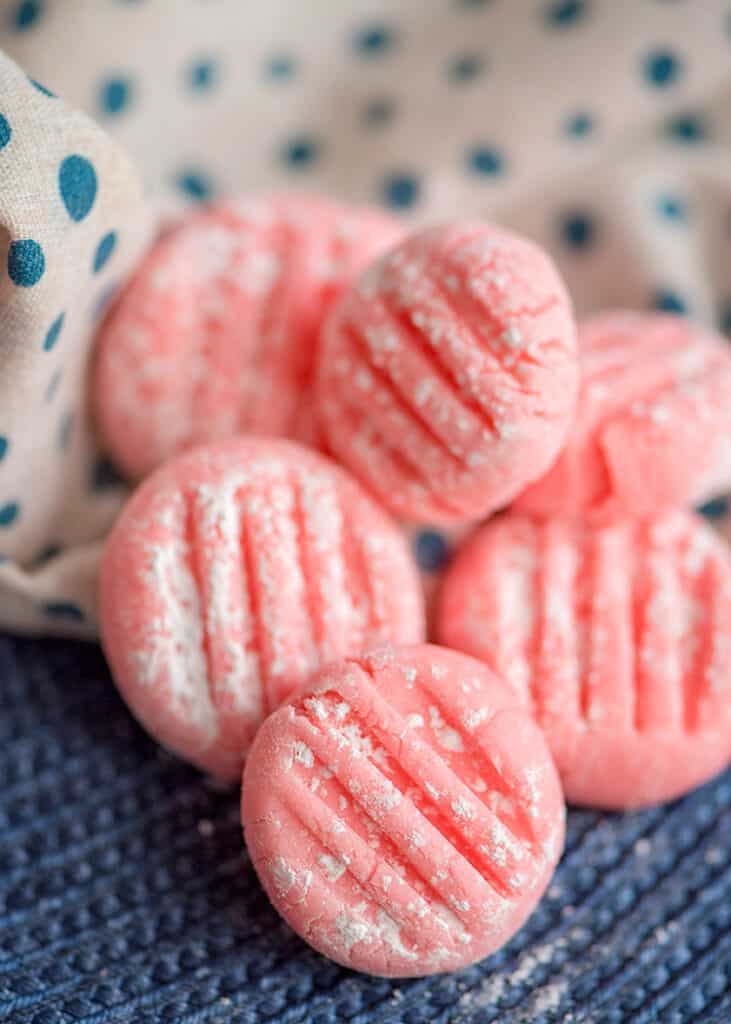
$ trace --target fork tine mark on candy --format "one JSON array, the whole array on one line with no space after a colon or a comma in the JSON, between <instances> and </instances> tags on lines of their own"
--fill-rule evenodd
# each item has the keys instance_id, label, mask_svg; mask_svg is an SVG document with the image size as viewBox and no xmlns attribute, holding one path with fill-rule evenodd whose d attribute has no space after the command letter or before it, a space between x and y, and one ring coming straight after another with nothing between
<instances>
[{"instance_id":1,"label":"fork tine mark on candy","mask_svg":"<svg viewBox=\"0 0 731 1024\"><path fill-rule=\"evenodd\" d=\"M313 441L311 375L321 322L341 292L365 265L404 235L400 223L380 211L348 207L306 195L276 194L230 200L189 217L167 231L152 248L99 332L94 382L96 419L104 441L116 463L131 479L139 479L167 459L199 443L210 442L243 432Z\"/></svg>"},{"instance_id":2,"label":"fork tine mark on candy","mask_svg":"<svg viewBox=\"0 0 731 1024\"><path fill-rule=\"evenodd\" d=\"M549 467L558 454L573 415L578 383L578 361L571 307L563 285L548 258L533 244L484 223L437 226L410 236L371 265L335 305L325 323L316 372L316 394L321 425L327 447L401 517L446 523L483 516L514 498ZM383 482L384 465L396 486Z\"/></svg>"},{"instance_id":3,"label":"fork tine mark on candy","mask_svg":"<svg viewBox=\"0 0 731 1024\"><path fill-rule=\"evenodd\" d=\"M512 617L524 619L545 631L548 617L565 617L560 626L579 657L569 659L565 643L536 650L532 631L507 627L518 640L528 677L521 675L515 692L532 696L532 706L553 753L569 800L594 806L632 807L672 798L710 777L731 760L731 552L698 516L675 511L655 518L596 526L564 520L538 524L511 513L481 528L459 553L446 575L437 616L439 641L480 658L496 670L505 656L484 617L507 596L522 593L527 604L511 602ZM572 548L572 561L585 567L575 585L573 572L553 579L550 601L529 586L537 562L547 586L546 566L560 561L560 549ZM579 704L565 702L572 664L576 669Z\"/></svg>"},{"instance_id":4,"label":"fork tine mark on candy","mask_svg":"<svg viewBox=\"0 0 731 1024\"><path fill-rule=\"evenodd\" d=\"M314 946L345 965L387 976L413 976L468 965L502 943L526 919L547 883L563 838L563 808L555 771L538 730L514 694L478 662L442 648L418 647L378 649L361 658L331 663L263 723L243 774L242 821L253 863L273 902L293 927ZM505 824L505 809L493 794L521 808L510 820L529 822L520 833ZM500 787L495 791L474 773L483 766ZM486 752L475 761L475 749ZM494 759L505 759L499 771Z\"/></svg>"},{"instance_id":5,"label":"fork tine mark on candy","mask_svg":"<svg viewBox=\"0 0 731 1024\"><path fill-rule=\"evenodd\" d=\"M380 640L419 642L424 636L423 607L416 571L401 533L354 481L325 457L285 441L234 439L199 448L168 463L145 481L130 499L107 542L102 559L100 585L101 631L105 650L118 686L134 712L160 740L208 771L235 778L260 721L322 662Z\"/></svg>"}]
</instances>

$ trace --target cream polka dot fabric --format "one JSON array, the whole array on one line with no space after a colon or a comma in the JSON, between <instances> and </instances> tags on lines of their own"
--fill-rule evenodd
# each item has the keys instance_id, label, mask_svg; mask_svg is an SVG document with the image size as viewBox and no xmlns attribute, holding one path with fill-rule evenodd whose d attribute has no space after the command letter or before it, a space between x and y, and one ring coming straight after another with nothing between
<instances>
[{"instance_id":1,"label":"cream polka dot fabric","mask_svg":"<svg viewBox=\"0 0 731 1024\"><path fill-rule=\"evenodd\" d=\"M458 215L485 215L526 233L553 251L581 312L614 305L673 310L731 327L731 4L718 0L282 0L0 0L0 47L18 64L0 60L0 330L5 355L0 376L0 623L25 629L94 633L95 545L118 508L121 493L94 448L86 419L84 382L95 318L134 261L145 233L162 213L242 189L290 187L383 204L416 223ZM426 572L436 574L449 556L452 538L426 528L413 530L415 552ZM132 163L145 183L147 207L143 202ZM724 515L724 502L716 502L708 514Z\"/></svg>"},{"instance_id":2,"label":"cream polka dot fabric","mask_svg":"<svg viewBox=\"0 0 731 1024\"><path fill-rule=\"evenodd\" d=\"M0 623L51 632L93 630L94 549L87 547L107 529L119 507L120 493L107 489L104 470L86 415L85 379L93 331L115 287L140 255L148 216L136 171L124 153L86 116L74 110L0 54L0 346Z\"/></svg>"}]
</instances>

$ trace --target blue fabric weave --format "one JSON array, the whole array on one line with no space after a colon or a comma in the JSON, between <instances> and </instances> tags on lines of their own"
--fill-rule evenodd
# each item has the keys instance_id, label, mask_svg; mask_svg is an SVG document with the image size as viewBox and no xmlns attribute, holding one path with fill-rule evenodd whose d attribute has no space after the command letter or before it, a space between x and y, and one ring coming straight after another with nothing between
<instances>
[{"instance_id":1,"label":"blue fabric weave","mask_svg":"<svg viewBox=\"0 0 731 1024\"><path fill-rule=\"evenodd\" d=\"M731 1019L731 773L671 806L623 816L579 811L570 813L566 854L545 899L521 933L501 952L462 974L406 983L368 978L345 971L309 950L275 915L259 886L241 844L236 791L221 791L159 749L132 720L115 693L98 649L80 644L0 638L0 1020L21 1024L248 1024L271 1021L299 1024L384 1023L393 1024L546 1024L556 1021L590 1024L687 1024L727 1024Z\"/></svg>"}]
</instances>

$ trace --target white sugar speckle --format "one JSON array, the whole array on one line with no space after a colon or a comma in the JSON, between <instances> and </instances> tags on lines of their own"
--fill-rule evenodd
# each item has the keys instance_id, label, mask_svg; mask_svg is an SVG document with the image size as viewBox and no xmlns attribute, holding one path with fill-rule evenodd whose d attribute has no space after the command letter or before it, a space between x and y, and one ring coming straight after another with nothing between
<instances>
[{"instance_id":1,"label":"white sugar speckle","mask_svg":"<svg viewBox=\"0 0 731 1024\"><path fill-rule=\"evenodd\" d=\"M327 718L327 708L323 701L316 698L308 698L305 702L305 707L320 720L323 720Z\"/></svg>"},{"instance_id":2,"label":"white sugar speckle","mask_svg":"<svg viewBox=\"0 0 731 1024\"><path fill-rule=\"evenodd\" d=\"M473 820L476 816L476 811L473 805L472 805L461 797L457 797L451 801L451 807L454 814L459 817L468 820Z\"/></svg>"},{"instance_id":3,"label":"white sugar speckle","mask_svg":"<svg viewBox=\"0 0 731 1024\"><path fill-rule=\"evenodd\" d=\"M429 378L425 378L419 382L416 386L414 394L414 399L418 407L422 407L429 399L433 394L435 389L435 385L433 380Z\"/></svg>"},{"instance_id":4,"label":"white sugar speckle","mask_svg":"<svg viewBox=\"0 0 731 1024\"><path fill-rule=\"evenodd\" d=\"M272 877L277 888L281 895L285 893L294 885L296 879L296 873L287 863L283 857L279 856L272 865L271 870Z\"/></svg>"},{"instance_id":5,"label":"white sugar speckle","mask_svg":"<svg viewBox=\"0 0 731 1024\"><path fill-rule=\"evenodd\" d=\"M489 716L489 708L484 707L482 708L465 714L463 721L465 727L468 731L472 731Z\"/></svg>"},{"instance_id":6,"label":"white sugar speckle","mask_svg":"<svg viewBox=\"0 0 731 1024\"><path fill-rule=\"evenodd\" d=\"M393 952L405 959L411 960L416 959L417 955L415 951L409 949L403 945L400 935L400 930L397 924L382 908L378 913L377 918L377 935L379 939L391 948Z\"/></svg>"},{"instance_id":7,"label":"white sugar speckle","mask_svg":"<svg viewBox=\"0 0 731 1024\"><path fill-rule=\"evenodd\" d=\"M350 710L350 705L345 701L337 703L334 710L334 714L337 721L342 721L346 717Z\"/></svg>"},{"instance_id":8,"label":"white sugar speckle","mask_svg":"<svg viewBox=\"0 0 731 1024\"><path fill-rule=\"evenodd\" d=\"M462 752L464 749L462 739L459 733L453 728L445 723L438 708L432 705L428 708L431 728L435 735L438 743L444 748L456 752Z\"/></svg>"},{"instance_id":9,"label":"white sugar speckle","mask_svg":"<svg viewBox=\"0 0 731 1024\"><path fill-rule=\"evenodd\" d=\"M521 348L525 342L521 331L515 325L511 325L502 333L502 341L509 347L515 349Z\"/></svg>"},{"instance_id":10,"label":"white sugar speckle","mask_svg":"<svg viewBox=\"0 0 731 1024\"><path fill-rule=\"evenodd\" d=\"M370 925L365 921L353 918L344 913L340 913L336 918L335 924L344 946L349 951L352 946L359 942L365 942L369 943L372 941Z\"/></svg>"},{"instance_id":11,"label":"white sugar speckle","mask_svg":"<svg viewBox=\"0 0 731 1024\"><path fill-rule=\"evenodd\" d=\"M296 741L292 744L292 748L294 760L302 764L306 767L312 767L314 764L314 756L311 750L307 745L300 741Z\"/></svg>"},{"instance_id":12,"label":"white sugar speckle","mask_svg":"<svg viewBox=\"0 0 731 1024\"><path fill-rule=\"evenodd\" d=\"M346 869L348 861L347 857L336 858L328 854L321 854L318 859L326 878L330 881L336 881L342 876Z\"/></svg>"},{"instance_id":13,"label":"white sugar speckle","mask_svg":"<svg viewBox=\"0 0 731 1024\"><path fill-rule=\"evenodd\" d=\"M390 780L384 780L383 789L377 798L377 802L380 807L385 810L391 810L400 804L402 799L402 794L393 784Z\"/></svg>"}]
</instances>

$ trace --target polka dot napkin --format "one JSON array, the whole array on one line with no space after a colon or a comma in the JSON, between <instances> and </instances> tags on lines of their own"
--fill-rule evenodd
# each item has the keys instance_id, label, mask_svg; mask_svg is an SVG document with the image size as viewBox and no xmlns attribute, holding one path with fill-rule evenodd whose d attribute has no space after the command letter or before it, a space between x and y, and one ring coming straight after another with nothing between
<instances>
[{"instance_id":1,"label":"polka dot napkin","mask_svg":"<svg viewBox=\"0 0 731 1024\"><path fill-rule=\"evenodd\" d=\"M266 0L0 0L0 46L32 77L92 117L99 129L5 62L0 64L0 245L8 263L0 268L0 335L6 359L0 370L0 542L0 624L92 633L95 550L87 542L102 535L120 501L109 466L98 458L85 421L83 378L95 317L134 259L144 214L134 173L111 139L126 149L142 176L153 209L164 212L244 189L290 187L386 205L414 223L459 215L485 215L524 232L552 250L581 312L617 305L678 311L731 328L731 8L727 0L333 0ZM427 528L413 528L414 548L425 572L434 576L449 557L454 538ZM723 501L708 511L723 520Z\"/></svg>"},{"instance_id":2,"label":"polka dot napkin","mask_svg":"<svg viewBox=\"0 0 731 1024\"><path fill-rule=\"evenodd\" d=\"M0 259L0 346L0 624L50 632L93 631L93 598L96 543L116 514L122 493L108 490L86 414L85 377L93 331L117 283L127 272L140 253L148 220L137 175L128 159L90 119L74 110L0 54Z\"/></svg>"}]
</instances>

